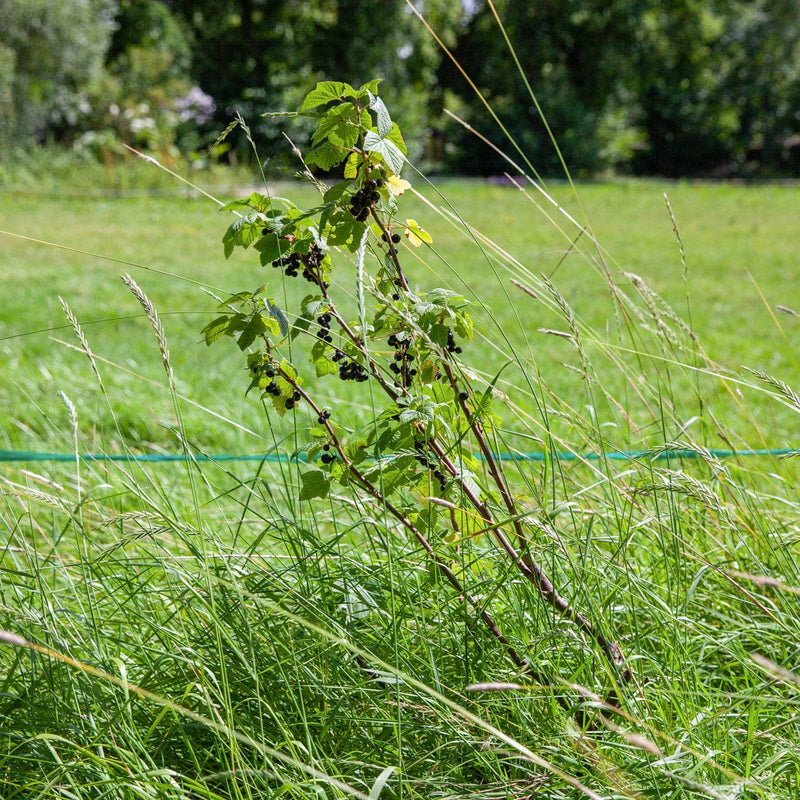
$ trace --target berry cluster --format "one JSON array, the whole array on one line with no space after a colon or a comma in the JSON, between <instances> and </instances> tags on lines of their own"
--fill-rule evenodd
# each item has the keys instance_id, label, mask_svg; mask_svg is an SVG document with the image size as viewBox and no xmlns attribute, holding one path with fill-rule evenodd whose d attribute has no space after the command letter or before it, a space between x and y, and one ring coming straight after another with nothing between
<instances>
[{"instance_id":1,"label":"berry cluster","mask_svg":"<svg viewBox=\"0 0 800 800\"><path fill-rule=\"evenodd\" d=\"M274 377L275 372L269 361L265 360L264 356L259 354L251 356L251 362L249 365L251 372L255 375L262 373L270 378Z\"/></svg>"},{"instance_id":2,"label":"berry cluster","mask_svg":"<svg viewBox=\"0 0 800 800\"><path fill-rule=\"evenodd\" d=\"M401 237L399 233L395 233L390 236L386 233L381 234L381 238L383 241L388 243L390 240L394 244L400 243Z\"/></svg>"},{"instance_id":3,"label":"berry cluster","mask_svg":"<svg viewBox=\"0 0 800 800\"><path fill-rule=\"evenodd\" d=\"M274 378L276 373L274 367L267 363L253 364L251 368L254 373L262 373L267 377L271 379L264 389L265 394L271 395L273 397L280 397L282 392ZM302 397L301 393L295 389L290 397L287 397L285 401L285 407L288 411L295 407Z\"/></svg>"},{"instance_id":4,"label":"berry cluster","mask_svg":"<svg viewBox=\"0 0 800 800\"><path fill-rule=\"evenodd\" d=\"M323 453L320 457L320 461L324 464L330 464L336 460L336 455L329 452L331 448L330 444L327 443L322 446Z\"/></svg>"},{"instance_id":5,"label":"berry cluster","mask_svg":"<svg viewBox=\"0 0 800 800\"><path fill-rule=\"evenodd\" d=\"M343 360L339 367L339 378L344 381L352 380L358 382L363 382L368 380L369 376L368 372L364 366L353 360L348 360L341 351L337 351L332 357L332 360L337 361Z\"/></svg>"},{"instance_id":6,"label":"berry cluster","mask_svg":"<svg viewBox=\"0 0 800 800\"><path fill-rule=\"evenodd\" d=\"M323 278L321 263L326 254L316 244L312 244L307 253L303 254L293 252L272 262L272 267L284 269L285 276L296 277L301 267L303 279L327 289L329 285Z\"/></svg>"},{"instance_id":7,"label":"berry cluster","mask_svg":"<svg viewBox=\"0 0 800 800\"><path fill-rule=\"evenodd\" d=\"M290 410L295 407L295 406L302 396L298 390L294 390L292 396L287 398L285 402L285 409Z\"/></svg>"},{"instance_id":8,"label":"berry cluster","mask_svg":"<svg viewBox=\"0 0 800 800\"><path fill-rule=\"evenodd\" d=\"M325 423L329 418L330 420L331 412L328 410L323 410L318 417L317 422L321 425Z\"/></svg>"},{"instance_id":9,"label":"berry cluster","mask_svg":"<svg viewBox=\"0 0 800 800\"><path fill-rule=\"evenodd\" d=\"M366 220L369 214L369 208L381 198L376 189L383 185L383 181L371 179L365 183L363 187L353 194L350 201L350 211L356 220L362 222Z\"/></svg>"},{"instance_id":10,"label":"berry cluster","mask_svg":"<svg viewBox=\"0 0 800 800\"><path fill-rule=\"evenodd\" d=\"M320 326L320 327L317 333L317 338L326 343L332 343L333 339L330 333L330 327L331 317L330 313L326 312L317 317L317 322Z\"/></svg>"},{"instance_id":11,"label":"berry cluster","mask_svg":"<svg viewBox=\"0 0 800 800\"><path fill-rule=\"evenodd\" d=\"M416 452L415 459L424 467L432 471L434 479L438 481L441 493L444 494L446 490L446 478L442 470L433 463L431 461L425 452L425 447L424 442L415 439L414 446Z\"/></svg>"},{"instance_id":12,"label":"berry cluster","mask_svg":"<svg viewBox=\"0 0 800 800\"><path fill-rule=\"evenodd\" d=\"M415 357L411 350L411 342L408 338L400 342L395 334L391 334L387 339L387 343L395 349L393 361L389 366L389 370L397 376L402 387L406 388L411 384L413 377L417 375L417 370L413 365Z\"/></svg>"},{"instance_id":13,"label":"berry cluster","mask_svg":"<svg viewBox=\"0 0 800 800\"><path fill-rule=\"evenodd\" d=\"M462 353L462 348L457 345L453 335L452 330L448 329L447 338L446 348L449 353L460 354Z\"/></svg>"}]
</instances>

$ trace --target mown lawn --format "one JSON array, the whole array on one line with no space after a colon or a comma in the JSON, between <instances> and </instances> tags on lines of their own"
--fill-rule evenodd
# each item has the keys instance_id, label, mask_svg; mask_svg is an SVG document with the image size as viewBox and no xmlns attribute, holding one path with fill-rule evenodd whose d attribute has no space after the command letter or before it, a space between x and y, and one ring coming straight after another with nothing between
<instances>
[{"instance_id":1,"label":"mown lawn","mask_svg":"<svg viewBox=\"0 0 800 800\"><path fill-rule=\"evenodd\" d=\"M87 251L103 258L3 236L2 386L2 401L9 414L2 428L3 447L15 449L63 449L64 411L57 392L62 391L76 404L86 447L116 448L105 399L100 398L86 358L68 347L77 343L56 299L60 295L75 313L96 355L111 362L102 370L122 434L129 446L171 448L172 403L167 395L155 340L135 298L121 285L120 272L129 271L154 302L163 319L180 392L215 414L231 418L257 435L247 434L187 405L184 420L191 439L202 449L258 450L263 415L255 399L242 400L243 360L229 341L206 350L198 332L214 312L215 303L202 286L222 295L271 281L278 300L298 296L241 251L226 262L219 241L228 221L207 198L165 197L95 198L8 193L0 196L0 230ZM566 185L559 185L552 193L578 221L587 220L603 248L602 259L586 234L577 238L576 229L533 189L525 198L517 188L451 180L419 188L434 203L458 214L518 260L532 276L548 275L578 317L601 338L608 337L626 351L631 345L619 331L622 323L602 271L606 270L622 292L637 293L625 273L637 273L691 325L707 355L739 378L753 380L741 365L763 371L795 387L800 381L800 368L794 343L800 319L778 308L800 309L800 287L790 278L797 267L796 237L800 222L800 196L794 186L623 182L579 186L580 208ZM563 329L560 318L510 284L512 274L489 262L474 241L419 200L407 195L400 210L431 230L438 255L409 251L406 265L422 290L443 284L487 303L503 333L557 393L575 395L581 388L561 362L574 363L574 347L538 329ZM792 446L800 437L794 414L778 415L755 404L749 411L771 446ZM315 201L307 186L280 185L275 189L299 203ZM663 193L669 194L685 250L685 274ZM487 344L475 343L475 364L503 363ZM354 275L343 265L336 280L352 288ZM623 386L611 372L600 377L616 391ZM324 389L340 397L343 387L331 384ZM531 404L522 393L516 400L527 409ZM740 431L755 446L752 429ZM511 370L503 378L519 385ZM684 422L695 416L690 402ZM560 230L541 211L553 215Z\"/></svg>"}]
</instances>

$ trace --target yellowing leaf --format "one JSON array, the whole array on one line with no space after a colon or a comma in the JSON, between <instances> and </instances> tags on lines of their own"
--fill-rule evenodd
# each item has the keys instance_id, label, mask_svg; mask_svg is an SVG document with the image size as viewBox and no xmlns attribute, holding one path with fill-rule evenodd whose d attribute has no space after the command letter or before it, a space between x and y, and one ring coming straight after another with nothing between
<instances>
[{"instance_id":1,"label":"yellowing leaf","mask_svg":"<svg viewBox=\"0 0 800 800\"><path fill-rule=\"evenodd\" d=\"M404 233L410 244L418 248L423 242L430 245L433 241L431 235L424 229L420 227L416 220L412 219L407 219L406 222L407 227Z\"/></svg>"},{"instance_id":2,"label":"yellowing leaf","mask_svg":"<svg viewBox=\"0 0 800 800\"><path fill-rule=\"evenodd\" d=\"M411 184L407 181L395 175L390 175L386 181L386 185L389 191L392 195L398 196L402 195L404 191L411 188Z\"/></svg>"}]
</instances>

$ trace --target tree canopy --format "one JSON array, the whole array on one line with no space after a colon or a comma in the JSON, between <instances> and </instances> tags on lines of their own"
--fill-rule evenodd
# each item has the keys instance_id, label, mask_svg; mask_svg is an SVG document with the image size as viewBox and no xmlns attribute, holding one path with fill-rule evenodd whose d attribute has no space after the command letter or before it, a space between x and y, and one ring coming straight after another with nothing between
<instances>
[{"instance_id":1,"label":"tree canopy","mask_svg":"<svg viewBox=\"0 0 800 800\"><path fill-rule=\"evenodd\" d=\"M0 143L5 148L50 140L108 149L123 141L156 150L177 152L201 149L240 112L265 158L275 150L286 120L264 113L296 110L305 87L320 79L341 79L357 85L379 75L384 81L382 93L410 132L411 158L426 168L474 174L506 171L508 164L471 132L442 114L446 106L518 160L525 158L541 174L561 173L561 158L578 175L607 170L668 175L795 174L800 166L800 21L795 0L536 0L445 0L413 3L485 98L522 153L506 140L484 104L405 0L65 0L55 5L39 0L0 0L0 99L7 110L0 122ZM303 148L311 131L293 121L292 134ZM249 145L233 141L243 153Z\"/></svg>"}]
</instances>

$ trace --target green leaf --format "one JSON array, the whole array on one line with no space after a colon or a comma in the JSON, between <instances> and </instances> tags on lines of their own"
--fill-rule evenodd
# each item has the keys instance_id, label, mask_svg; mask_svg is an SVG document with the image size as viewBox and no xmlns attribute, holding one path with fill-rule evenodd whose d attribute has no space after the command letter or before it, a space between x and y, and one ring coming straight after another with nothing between
<instances>
[{"instance_id":1,"label":"green leaf","mask_svg":"<svg viewBox=\"0 0 800 800\"><path fill-rule=\"evenodd\" d=\"M280 361L279 367L280 371L298 384L302 384L302 379L298 377L297 371L285 358Z\"/></svg>"},{"instance_id":2,"label":"green leaf","mask_svg":"<svg viewBox=\"0 0 800 800\"><path fill-rule=\"evenodd\" d=\"M300 333L309 331L311 323L312 317L304 314L295 318L295 321L291 329L290 341L293 341Z\"/></svg>"},{"instance_id":3,"label":"green leaf","mask_svg":"<svg viewBox=\"0 0 800 800\"><path fill-rule=\"evenodd\" d=\"M356 152L352 152L347 158L344 169L344 177L347 179L353 179L357 177L358 173L358 169L360 162L360 155Z\"/></svg>"},{"instance_id":4,"label":"green leaf","mask_svg":"<svg viewBox=\"0 0 800 800\"><path fill-rule=\"evenodd\" d=\"M343 161L348 154L348 150L332 144L328 142L324 142L308 153L305 159L306 163L310 164L314 164L326 171L331 169Z\"/></svg>"},{"instance_id":5,"label":"green leaf","mask_svg":"<svg viewBox=\"0 0 800 800\"><path fill-rule=\"evenodd\" d=\"M390 131L386 137L389 141L393 142L404 156L407 155L407 148L400 130L397 124L393 122Z\"/></svg>"},{"instance_id":6,"label":"green leaf","mask_svg":"<svg viewBox=\"0 0 800 800\"><path fill-rule=\"evenodd\" d=\"M359 87L358 94L358 99L377 93L378 86L382 82L382 78L377 78L366 83Z\"/></svg>"},{"instance_id":7,"label":"green leaf","mask_svg":"<svg viewBox=\"0 0 800 800\"><path fill-rule=\"evenodd\" d=\"M427 231L420 227L416 221L412 219L407 219L407 230L410 234L426 244L432 244L433 240L431 236Z\"/></svg>"},{"instance_id":8,"label":"green leaf","mask_svg":"<svg viewBox=\"0 0 800 800\"><path fill-rule=\"evenodd\" d=\"M260 262L262 266L266 266L285 255L291 250L290 245L287 240L280 237L274 234L267 234L255 242L254 247L260 254Z\"/></svg>"},{"instance_id":9,"label":"green leaf","mask_svg":"<svg viewBox=\"0 0 800 800\"><path fill-rule=\"evenodd\" d=\"M267 303L271 316L277 321L279 329L280 335L284 337L289 333L289 322L287 317L281 308L276 305L269 299Z\"/></svg>"},{"instance_id":10,"label":"green leaf","mask_svg":"<svg viewBox=\"0 0 800 800\"><path fill-rule=\"evenodd\" d=\"M256 192L252 192L248 197L234 200L222 206L219 211L230 211L239 210L243 208L249 208L255 211L261 212L265 212L271 208L272 202L272 198Z\"/></svg>"},{"instance_id":11,"label":"green leaf","mask_svg":"<svg viewBox=\"0 0 800 800\"><path fill-rule=\"evenodd\" d=\"M300 500L310 500L316 498L324 498L328 495L330 488L330 482L325 473L320 470L312 470L301 474L302 486L299 497Z\"/></svg>"},{"instance_id":12,"label":"green leaf","mask_svg":"<svg viewBox=\"0 0 800 800\"><path fill-rule=\"evenodd\" d=\"M357 222L348 210L340 209L328 219L329 226L325 232L329 246L344 246L353 252L357 249L366 226L365 222Z\"/></svg>"},{"instance_id":13,"label":"green leaf","mask_svg":"<svg viewBox=\"0 0 800 800\"><path fill-rule=\"evenodd\" d=\"M330 356L332 349L323 341L317 340L312 347L310 357L311 363L315 366L317 377L321 377L330 374L335 374L339 371L336 363L332 361Z\"/></svg>"},{"instance_id":14,"label":"green leaf","mask_svg":"<svg viewBox=\"0 0 800 800\"><path fill-rule=\"evenodd\" d=\"M370 93L369 96L370 104L370 108L376 112L378 135L382 138L386 137L392 130L392 121L389 113L382 99Z\"/></svg>"},{"instance_id":15,"label":"green leaf","mask_svg":"<svg viewBox=\"0 0 800 800\"><path fill-rule=\"evenodd\" d=\"M335 184L325 192L323 199L325 203L336 203L349 188L351 184L349 180L341 181ZM352 154L348 159L348 164L351 157L357 154Z\"/></svg>"},{"instance_id":16,"label":"green leaf","mask_svg":"<svg viewBox=\"0 0 800 800\"><path fill-rule=\"evenodd\" d=\"M375 152L382 156L386 164L392 172L399 174L403 167L405 160L405 156L396 144L388 138L383 138L373 131L368 131L365 136L364 143L364 149L368 152Z\"/></svg>"},{"instance_id":17,"label":"green leaf","mask_svg":"<svg viewBox=\"0 0 800 800\"><path fill-rule=\"evenodd\" d=\"M342 99L347 96L356 96L355 90L348 83L329 81L324 81L318 83L314 89L306 95L299 109L300 112L315 108L333 101Z\"/></svg>"},{"instance_id":18,"label":"green leaf","mask_svg":"<svg viewBox=\"0 0 800 800\"><path fill-rule=\"evenodd\" d=\"M252 344L256 337L266 332L267 326L264 319L261 314L254 313L240 335L237 341L239 348L243 351Z\"/></svg>"},{"instance_id":19,"label":"green leaf","mask_svg":"<svg viewBox=\"0 0 800 800\"><path fill-rule=\"evenodd\" d=\"M213 320L202 328L202 332L204 336L206 345L208 346L223 336L227 333L230 317L226 314Z\"/></svg>"},{"instance_id":20,"label":"green leaf","mask_svg":"<svg viewBox=\"0 0 800 800\"><path fill-rule=\"evenodd\" d=\"M350 441L345 448L345 454L350 462L354 464L360 464L368 457L367 448L367 443L366 438L362 437L355 440Z\"/></svg>"},{"instance_id":21,"label":"green leaf","mask_svg":"<svg viewBox=\"0 0 800 800\"><path fill-rule=\"evenodd\" d=\"M228 297L218 305L218 310L223 310L232 305L236 305L245 301L252 299L254 293L247 291L242 291Z\"/></svg>"},{"instance_id":22,"label":"green leaf","mask_svg":"<svg viewBox=\"0 0 800 800\"><path fill-rule=\"evenodd\" d=\"M356 107L350 103L343 103L332 108L323 115L312 138L312 145L316 146L326 140L335 145L346 148L352 148L358 140L362 123L366 128L372 123L365 109L360 119Z\"/></svg>"},{"instance_id":23,"label":"green leaf","mask_svg":"<svg viewBox=\"0 0 800 800\"><path fill-rule=\"evenodd\" d=\"M223 237L223 241L225 257L228 258L236 246L248 247L252 242L261 237L266 218L262 212L252 212L235 220L229 227Z\"/></svg>"},{"instance_id":24,"label":"green leaf","mask_svg":"<svg viewBox=\"0 0 800 800\"><path fill-rule=\"evenodd\" d=\"M454 324L454 330L459 337L472 341L474 326L471 317L465 313L457 314Z\"/></svg>"}]
</instances>

